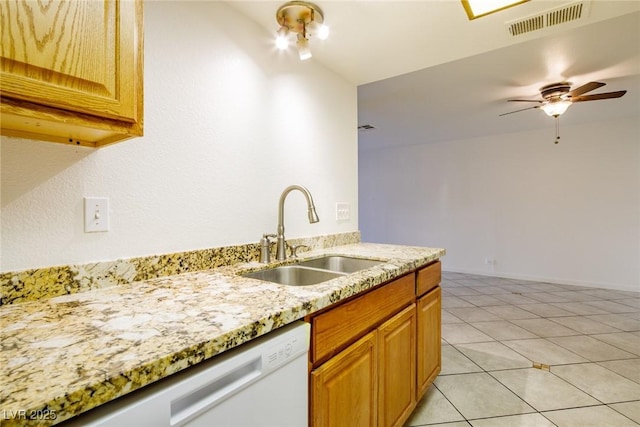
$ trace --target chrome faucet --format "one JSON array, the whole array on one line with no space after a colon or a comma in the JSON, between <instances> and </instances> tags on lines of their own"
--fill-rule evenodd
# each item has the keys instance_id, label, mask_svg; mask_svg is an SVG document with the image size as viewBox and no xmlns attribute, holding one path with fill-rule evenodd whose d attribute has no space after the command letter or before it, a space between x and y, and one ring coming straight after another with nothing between
<instances>
[{"instance_id":1,"label":"chrome faucet","mask_svg":"<svg viewBox=\"0 0 640 427\"><path fill-rule=\"evenodd\" d=\"M308 217L309 223L315 223L319 221L315 208L312 197L308 189L302 186L296 185L291 185L284 190L279 199L278 217L277 236L277 241L276 260L286 260L286 245L284 233L284 205L287 195L294 190L298 190L302 192L307 200L308 210Z\"/></svg>"}]
</instances>

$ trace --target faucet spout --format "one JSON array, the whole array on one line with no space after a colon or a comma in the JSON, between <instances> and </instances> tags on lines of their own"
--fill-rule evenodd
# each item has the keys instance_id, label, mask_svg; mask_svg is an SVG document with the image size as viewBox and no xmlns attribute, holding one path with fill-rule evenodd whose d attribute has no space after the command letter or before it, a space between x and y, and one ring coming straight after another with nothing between
<instances>
[{"instance_id":1,"label":"faucet spout","mask_svg":"<svg viewBox=\"0 0 640 427\"><path fill-rule=\"evenodd\" d=\"M296 190L302 192L306 199L308 207L308 217L309 223L317 223L319 220L311 194L305 187L298 185L291 185L284 190L279 199L278 214L277 241L276 260L286 260L286 252L284 230L284 204L287 196L291 191Z\"/></svg>"}]
</instances>

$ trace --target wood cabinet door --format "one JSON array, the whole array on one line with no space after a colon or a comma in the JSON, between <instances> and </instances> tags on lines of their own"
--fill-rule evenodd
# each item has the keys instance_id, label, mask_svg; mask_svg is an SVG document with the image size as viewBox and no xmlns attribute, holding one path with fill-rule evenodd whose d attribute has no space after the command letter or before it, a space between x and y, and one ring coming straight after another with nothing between
<instances>
[{"instance_id":1,"label":"wood cabinet door","mask_svg":"<svg viewBox=\"0 0 640 427\"><path fill-rule=\"evenodd\" d=\"M142 91L142 76L137 75L142 64L138 55L142 22L135 23L142 5L140 1L126 0L61 1L57 0L0 0L1 31L2 43L0 50L0 76L2 97L84 114L130 122L139 120L136 94Z\"/></svg>"},{"instance_id":2,"label":"wood cabinet door","mask_svg":"<svg viewBox=\"0 0 640 427\"><path fill-rule=\"evenodd\" d=\"M402 426L405 420L409 417L416 406L416 305L414 304L399 313L379 327L378 332L379 379L378 388L378 425L386 427L397 426Z\"/></svg>"},{"instance_id":3,"label":"wood cabinet door","mask_svg":"<svg viewBox=\"0 0 640 427\"><path fill-rule=\"evenodd\" d=\"M436 287L417 301L417 386L418 390L417 399L420 400L441 369L441 287Z\"/></svg>"},{"instance_id":4,"label":"wood cabinet door","mask_svg":"<svg viewBox=\"0 0 640 427\"><path fill-rule=\"evenodd\" d=\"M377 332L373 331L363 337L316 369L311 372L311 415L310 426L317 427L377 427L377 362L376 347Z\"/></svg>"}]
</instances>

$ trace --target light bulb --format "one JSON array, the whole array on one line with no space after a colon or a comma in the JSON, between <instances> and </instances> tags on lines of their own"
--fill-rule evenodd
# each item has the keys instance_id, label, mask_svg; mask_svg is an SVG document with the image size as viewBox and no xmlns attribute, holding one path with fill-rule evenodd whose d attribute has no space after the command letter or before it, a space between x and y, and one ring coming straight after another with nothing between
<instances>
[{"instance_id":1,"label":"light bulb","mask_svg":"<svg viewBox=\"0 0 640 427\"><path fill-rule=\"evenodd\" d=\"M311 58L312 56L309 45L309 41L302 34L298 34L297 46L300 60L305 60Z\"/></svg>"},{"instance_id":2,"label":"light bulb","mask_svg":"<svg viewBox=\"0 0 640 427\"><path fill-rule=\"evenodd\" d=\"M277 32L276 40L275 43L277 48L281 50L285 50L288 48L289 44L288 35L289 31L287 27L285 26L281 26L281 27Z\"/></svg>"},{"instance_id":3,"label":"light bulb","mask_svg":"<svg viewBox=\"0 0 640 427\"><path fill-rule=\"evenodd\" d=\"M328 38L330 31L329 27L326 25L323 24L319 26L317 32L317 37L321 40L325 40Z\"/></svg>"},{"instance_id":4,"label":"light bulb","mask_svg":"<svg viewBox=\"0 0 640 427\"><path fill-rule=\"evenodd\" d=\"M275 43L276 47L280 50L285 50L289 47L289 42L287 37L278 35L276 38Z\"/></svg>"}]
</instances>

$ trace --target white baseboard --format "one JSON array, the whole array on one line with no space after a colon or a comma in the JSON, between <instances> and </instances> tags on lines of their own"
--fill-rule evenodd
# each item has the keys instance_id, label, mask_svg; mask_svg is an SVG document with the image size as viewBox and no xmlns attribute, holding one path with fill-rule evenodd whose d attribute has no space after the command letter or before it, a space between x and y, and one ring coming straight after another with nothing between
<instances>
[{"instance_id":1,"label":"white baseboard","mask_svg":"<svg viewBox=\"0 0 640 427\"><path fill-rule=\"evenodd\" d=\"M541 282L556 284L570 285L614 290L640 292L640 285L633 285L609 283L589 282L567 279L563 279L539 276L535 276L498 272L489 272L464 269L448 268L443 268L444 272L460 273L471 274L481 276L494 277Z\"/></svg>"}]
</instances>

